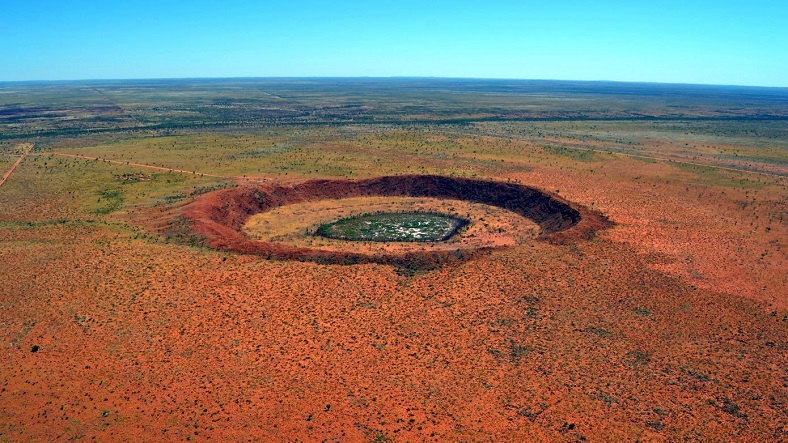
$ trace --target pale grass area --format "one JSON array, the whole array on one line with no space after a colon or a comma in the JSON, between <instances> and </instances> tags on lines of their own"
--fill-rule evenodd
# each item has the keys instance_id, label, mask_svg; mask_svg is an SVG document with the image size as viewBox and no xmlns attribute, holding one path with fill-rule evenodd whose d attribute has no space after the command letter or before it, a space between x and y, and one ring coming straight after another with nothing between
<instances>
[{"instance_id":1,"label":"pale grass area","mask_svg":"<svg viewBox=\"0 0 788 443\"><path fill-rule=\"evenodd\" d=\"M35 145L32 143L23 144L17 145L17 151L21 151L21 154L8 169L0 178L0 187L7 181L10 176L19 165L24 159L31 151ZM2 166L2 162L0 162L0 166Z\"/></svg>"},{"instance_id":2,"label":"pale grass area","mask_svg":"<svg viewBox=\"0 0 788 443\"><path fill-rule=\"evenodd\" d=\"M427 198L395 197L363 197L334 200L325 200L289 205L255 215L248 221L243 230L249 236L260 241L280 243L292 246L326 250L370 253L379 252L401 252L413 250L450 250L523 244L533 240L539 234L539 227L532 221L510 211L492 206L464 201ZM375 212L414 212L435 212L468 219L470 223L464 230L446 241L430 243L363 242L335 240L313 235L319 225L340 219Z\"/></svg>"}]
</instances>

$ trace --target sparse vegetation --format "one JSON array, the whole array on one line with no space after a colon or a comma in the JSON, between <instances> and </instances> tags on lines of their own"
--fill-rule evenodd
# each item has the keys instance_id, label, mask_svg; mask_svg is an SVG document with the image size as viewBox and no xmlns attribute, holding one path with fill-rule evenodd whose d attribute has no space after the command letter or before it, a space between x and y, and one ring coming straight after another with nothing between
<instances>
[{"instance_id":1,"label":"sparse vegetation","mask_svg":"<svg viewBox=\"0 0 788 443\"><path fill-rule=\"evenodd\" d=\"M0 366L0 440L61 441L251 440L401 441L780 441L786 387L773 368L784 368L788 318L785 264L788 111L785 90L463 80L313 81L251 79L29 84L0 83L0 166L5 174L33 142L36 146L0 187L0 337L4 347ZM401 177L378 189L397 190L425 174L536 188L558 201L601 213L618 225L595 235L545 241L544 215L553 213L541 199L502 198L499 206L484 205L502 189L483 188L459 201L445 195L465 188L448 181L426 196L346 195L347 184L384 176ZM312 235L319 225L372 212L434 212L472 221L460 234L441 242L336 241ZM234 252L210 241L229 235L245 247L259 243L286 245L290 254ZM223 195L206 211L187 217L191 203ZM218 220L205 235L198 235L193 224ZM513 211L522 207L535 209L530 220ZM314 249L327 255L308 260Z\"/></svg>"},{"instance_id":2,"label":"sparse vegetation","mask_svg":"<svg viewBox=\"0 0 788 443\"><path fill-rule=\"evenodd\" d=\"M448 239L469 222L465 220L441 214L429 213L384 213L380 214L366 214L350 218L341 219L334 222L320 225L317 230L317 234L329 238L352 241L401 242L418 242L441 241Z\"/></svg>"}]
</instances>

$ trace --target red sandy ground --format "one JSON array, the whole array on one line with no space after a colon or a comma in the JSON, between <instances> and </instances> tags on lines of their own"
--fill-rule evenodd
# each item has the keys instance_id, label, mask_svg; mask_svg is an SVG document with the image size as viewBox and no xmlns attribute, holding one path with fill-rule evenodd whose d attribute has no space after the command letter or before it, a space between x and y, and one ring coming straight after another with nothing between
<instances>
[{"instance_id":1,"label":"red sandy ground","mask_svg":"<svg viewBox=\"0 0 788 443\"><path fill-rule=\"evenodd\" d=\"M513 177L528 185L559 190L567 200L599 209L618 225L590 240L555 244L540 241L495 251L452 266L412 276L399 276L393 267L377 263L347 266L273 260L132 238L129 232L98 224L59 224L0 230L0 260L5 278L0 293L0 341L4 347L0 367L0 441L117 441L411 441L774 442L787 440L786 392L787 362L785 226L782 220L764 230L767 208L782 207L779 194L758 193L758 203L742 208L745 191L673 183L662 179L664 165L633 162L593 176L548 167ZM640 179L631 181L625 171L637 167Z\"/></svg>"}]
</instances>

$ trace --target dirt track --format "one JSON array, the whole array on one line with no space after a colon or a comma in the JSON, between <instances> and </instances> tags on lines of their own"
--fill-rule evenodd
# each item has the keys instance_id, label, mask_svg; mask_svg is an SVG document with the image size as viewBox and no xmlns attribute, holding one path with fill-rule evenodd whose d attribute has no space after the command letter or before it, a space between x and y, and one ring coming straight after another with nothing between
<instances>
[{"instance_id":1,"label":"dirt track","mask_svg":"<svg viewBox=\"0 0 788 443\"><path fill-rule=\"evenodd\" d=\"M57 152L46 153L49 154L64 157L84 159L104 162L124 165L140 167L171 172L175 172L191 174L202 176L221 178L233 178L224 176L199 172L193 171L189 171L167 167L136 163L125 161L114 160L96 157L92 157L78 154L69 154Z\"/></svg>"},{"instance_id":2,"label":"dirt track","mask_svg":"<svg viewBox=\"0 0 788 443\"><path fill-rule=\"evenodd\" d=\"M0 180L0 187L4 184L10 176L23 160L29 155L36 144L30 143L28 148L25 152L14 164L4 176Z\"/></svg>"}]
</instances>

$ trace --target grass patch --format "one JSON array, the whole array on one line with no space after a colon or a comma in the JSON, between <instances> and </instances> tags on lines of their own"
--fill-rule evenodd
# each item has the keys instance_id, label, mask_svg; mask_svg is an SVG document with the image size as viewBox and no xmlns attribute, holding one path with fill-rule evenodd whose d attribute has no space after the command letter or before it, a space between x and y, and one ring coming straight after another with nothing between
<instances>
[{"instance_id":1,"label":"grass patch","mask_svg":"<svg viewBox=\"0 0 788 443\"><path fill-rule=\"evenodd\" d=\"M103 203L103 206L94 210L94 213L99 214L107 214L119 210L123 205L124 200L125 200L121 191L117 189L110 189L106 188L99 191L98 194L98 203Z\"/></svg>"},{"instance_id":2,"label":"grass patch","mask_svg":"<svg viewBox=\"0 0 788 443\"><path fill-rule=\"evenodd\" d=\"M577 161L588 162L598 161L596 153L590 150L568 148L564 147L543 146L544 150L549 153L569 158Z\"/></svg>"},{"instance_id":3,"label":"grass patch","mask_svg":"<svg viewBox=\"0 0 788 443\"><path fill-rule=\"evenodd\" d=\"M744 174L726 170L711 166L706 166L679 162L671 163L682 171L690 173L698 177L693 181L699 183L725 187L759 189L764 187L764 184L757 180Z\"/></svg>"},{"instance_id":4,"label":"grass patch","mask_svg":"<svg viewBox=\"0 0 788 443\"><path fill-rule=\"evenodd\" d=\"M346 218L330 223L320 225L315 234L325 237L335 239L353 241L402 242L419 242L442 241L451 237L460 229L468 224L467 220L441 214L431 213L411 212L407 213L390 213L368 214L355 217Z\"/></svg>"}]
</instances>

